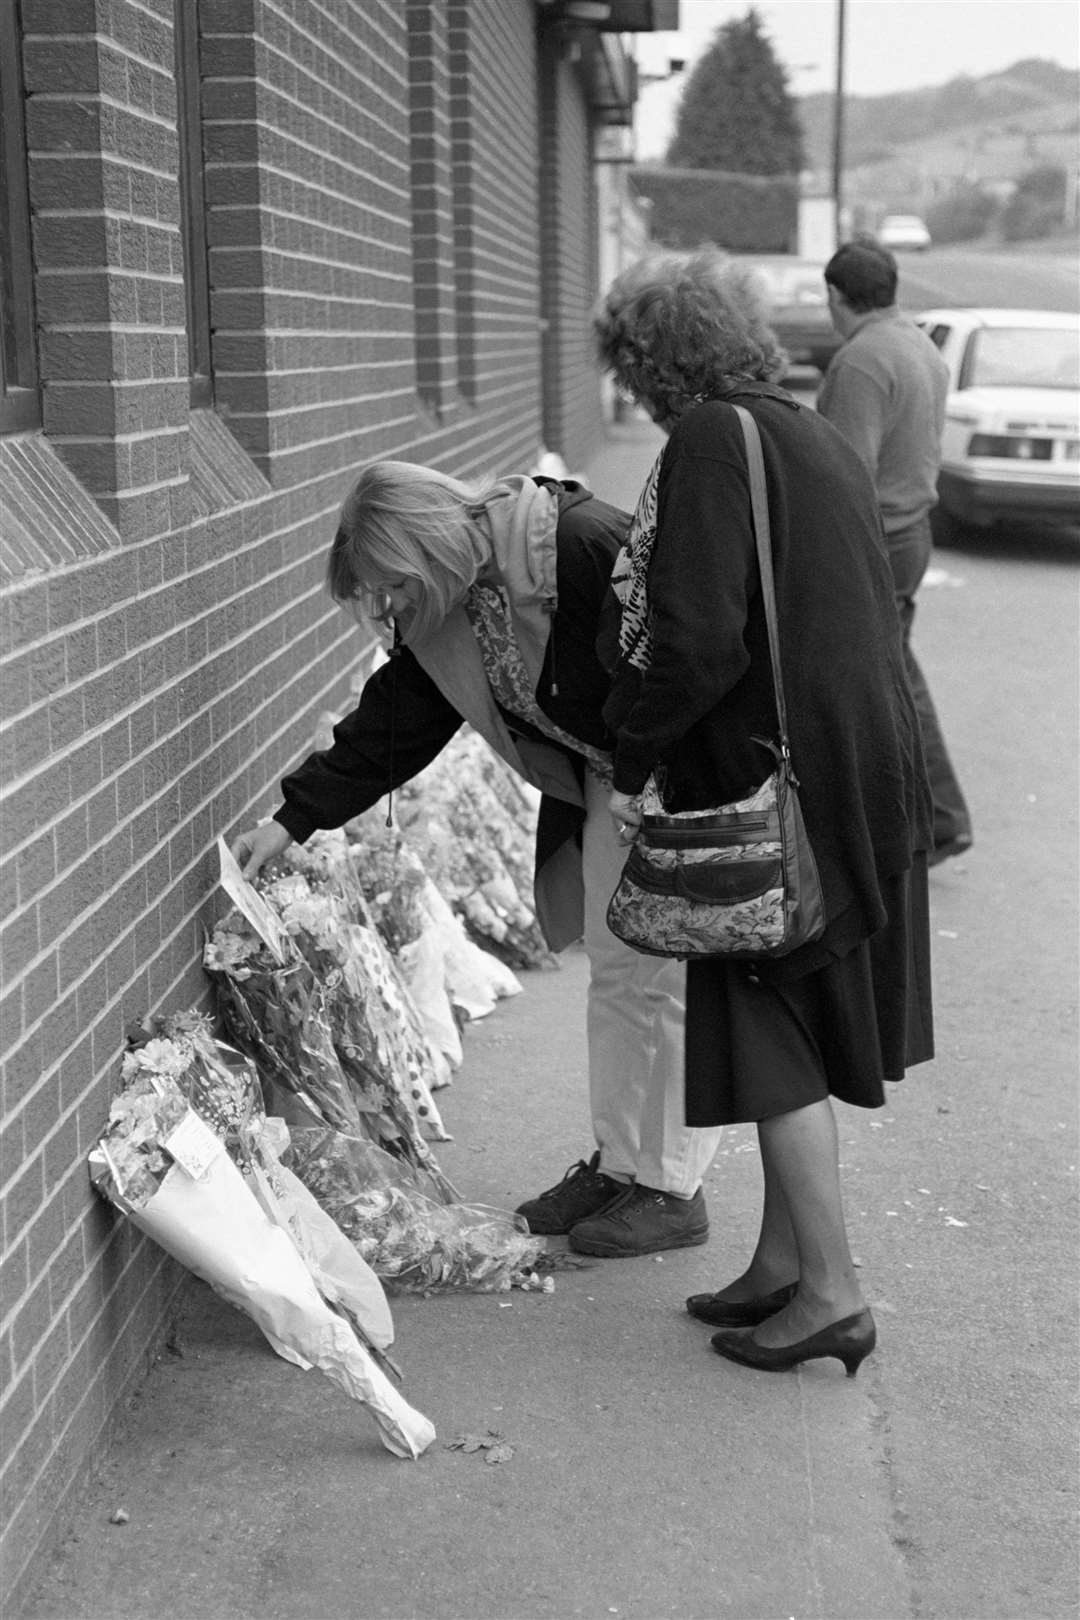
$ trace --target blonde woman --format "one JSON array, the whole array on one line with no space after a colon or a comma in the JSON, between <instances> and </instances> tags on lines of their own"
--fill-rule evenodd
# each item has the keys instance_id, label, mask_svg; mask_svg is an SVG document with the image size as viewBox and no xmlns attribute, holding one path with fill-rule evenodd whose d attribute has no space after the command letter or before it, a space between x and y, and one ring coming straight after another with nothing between
<instances>
[{"instance_id":1,"label":"blonde woman","mask_svg":"<svg viewBox=\"0 0 1080 1620\"><path fill-rule=\"evenodd\" d=\"M565 1234L578 1252L614 1258L703 1243L709 1234L701 1178L714 1152L719 1132L685 1127L683 1091L683 970L680 964L638 956L609 933L605 911L627 853L609 811L612 739L600 713L610 685L595 648L614 559L623 542L629 518L576 484L518 475L471 484L418 464L383 460L365 468L344 503L328 566L329 593L349 613L380 621L393 632L395 654L365 685L356 708L335 728L332 748L310 756L281 783L283 801L272 820L240 835L232 846L247 875L317 828L338 827L431 763L465 720L542 795L536 851L536 912L549 942L556 951L583 937L590 967L586 1017L594 1147L556 1185L518 1207L535 1233Z\"/></svg>"}]
</instances>

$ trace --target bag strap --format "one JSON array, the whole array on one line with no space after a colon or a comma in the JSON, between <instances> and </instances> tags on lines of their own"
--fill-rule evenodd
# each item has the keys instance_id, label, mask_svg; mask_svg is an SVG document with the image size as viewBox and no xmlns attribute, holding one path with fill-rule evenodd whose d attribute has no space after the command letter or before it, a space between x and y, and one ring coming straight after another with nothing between
<instances>
[{"instance_id":1,"label":"bag strap","mask_svg":"<svg viewBox=\"0 0 1080 1620\"><path fill-rule=\"evenodd\" d=\"M744 436L748 465L752 514L775 692L781 753L790 770L790 755L787 732L786 710L782 678L775 596L771 536L764 463L759 430L751 413L742 406L734 405Z\"/></svg>"}]
</instances>

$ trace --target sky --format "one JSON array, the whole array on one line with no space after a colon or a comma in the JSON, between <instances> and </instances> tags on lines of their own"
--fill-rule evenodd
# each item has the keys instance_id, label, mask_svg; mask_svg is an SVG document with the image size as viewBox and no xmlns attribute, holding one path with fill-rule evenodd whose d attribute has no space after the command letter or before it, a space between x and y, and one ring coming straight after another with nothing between
<instances>
[{"instance_id":1,"label":"sky","mask_svg":"<svg viewBox=\"0 0 1080 1620\"><path fill-rule=\"evenodd\" d=\"M870 95L943 84L957 75L984 76L1029 57L1042 57L1074 69L1080 66L1080 13L1075 0L846 0L844 86L850 95ZM837 0L753 0L778 58L788 71L790 90L799 96L835 88ZM745 16L751 0L680 0L680 30L637 35L637 57L643 75L665 73L670 58L682 57L691 68L725 22ZM662 83L643 83L635 120L637 157L641 160L663 156L685 75Z\"/></svg>"}]
</instances>

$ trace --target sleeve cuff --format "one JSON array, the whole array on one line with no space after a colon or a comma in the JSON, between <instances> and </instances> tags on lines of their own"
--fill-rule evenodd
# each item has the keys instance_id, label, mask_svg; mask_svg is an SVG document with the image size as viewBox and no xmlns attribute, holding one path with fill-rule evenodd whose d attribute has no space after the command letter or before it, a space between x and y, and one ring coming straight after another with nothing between
<instances>
[{"instance_id":1,"label":"sleeve cuff","mask_svg":"<svg viewBox=\"0 0 1080 1620\"><path fill-rule=\"evenodd\" d=\"M317 825L301 811L295 807L285 804L274 813L273 819L282 825L296 843L304 844L317 829Z\"/></svg>"},{"instance_id":2,"label":"sleeve cuff","mask_svg":"<svg viewBox=\"0 0 1080 1620\"><path fill-rule=\"evenodd\" d=\"M649 768L639 769L630 764L616 762L613 773L613 787L615 791L634 797L639 796L646 784L651 773Z\"/></svg>"}]
</instances>

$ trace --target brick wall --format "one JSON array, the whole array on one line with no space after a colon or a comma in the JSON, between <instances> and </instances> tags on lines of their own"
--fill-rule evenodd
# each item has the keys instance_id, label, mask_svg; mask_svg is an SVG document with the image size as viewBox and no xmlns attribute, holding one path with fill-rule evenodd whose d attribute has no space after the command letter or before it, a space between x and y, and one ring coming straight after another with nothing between
<instances>
[{"instance_id":1,"label":"brick wall","mask_svg":"<svg viewBox=\"0 0 1080 1620\"><path fill-rule=\"evenodd\" d=\"M274 807L276 779L305 751L318 713L347 704L349 675L363 651L355 627L329 607L320 582L336 509L358 465L376 455L426 460L462 472L527 468L541 446L580 456L599 428L598 385L584 333L595 287L586 106L570 66L558 60L544 81L531 0L273 0L198 0L201 125L214 410L190 408L173 0L21 0L26 123L44 431L0 439L3 726L0 1165L0 1366L5 1587L14 1603L107 1428L157 1351L182 1275L91 1195L85 1158L105 1119L129 1020L206 999L199 959L203 928L215 912L213 840Z\"/></svg>"}]
</instances>

